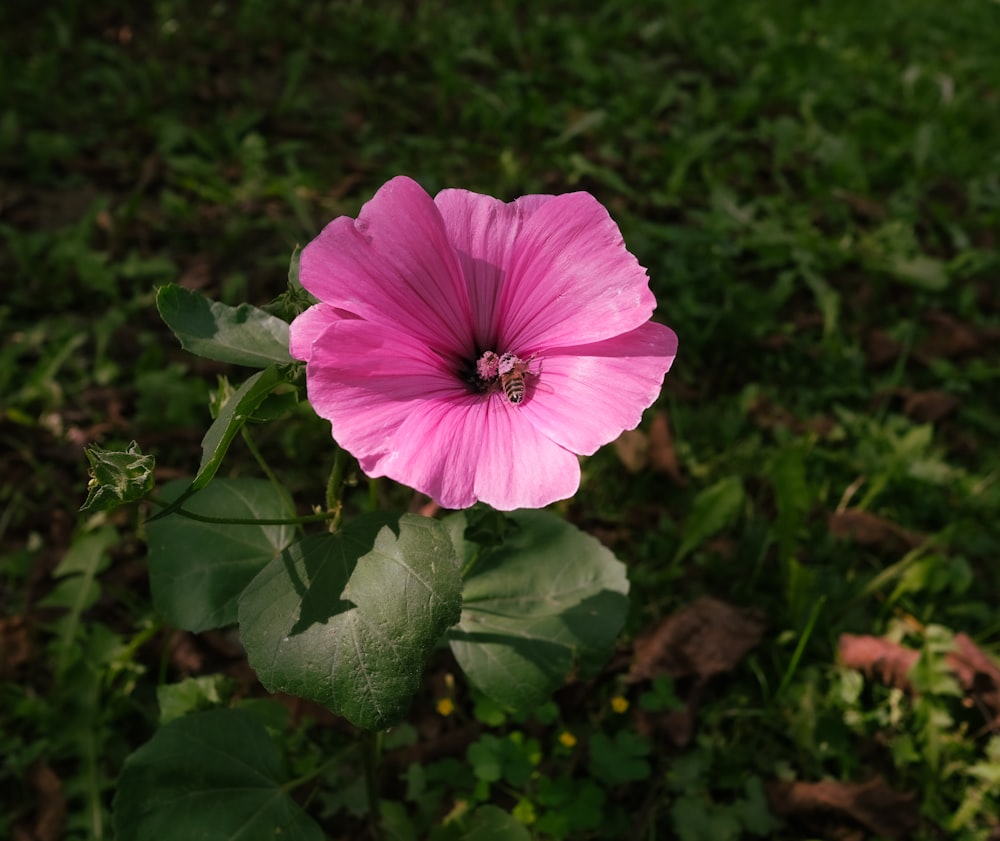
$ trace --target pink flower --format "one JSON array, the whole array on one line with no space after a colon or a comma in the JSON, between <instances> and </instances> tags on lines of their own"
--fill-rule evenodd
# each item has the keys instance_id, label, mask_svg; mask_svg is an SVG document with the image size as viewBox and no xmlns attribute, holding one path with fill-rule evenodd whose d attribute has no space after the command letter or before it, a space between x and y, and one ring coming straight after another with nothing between
<instances>
[{"instance_id":1,"label":"pink flower","mask_svg":"<svg viewBox=\"0 0 1000 841\"><path fill-rule=\"evenodd\" d=\"M638 423L644 410L655 400L676 353L677 337L671 329L649 320L655 304L644 269L626 249L617 226L593 196L582 192L556 196L528 195L509 203L459 189L444 190L433 199L410 178L398 177L383 185L357 216L335 218L301 253L300 282L320 301L291 324L291 354L307 363L308 398L318 414L331 421L333 438L356 457L368 476L386 476L424 492L446 508L464 508L480 500L502 510L541 506L574 495L581 479L577 454L590 454Z\"/></svg>"}]
</instances>

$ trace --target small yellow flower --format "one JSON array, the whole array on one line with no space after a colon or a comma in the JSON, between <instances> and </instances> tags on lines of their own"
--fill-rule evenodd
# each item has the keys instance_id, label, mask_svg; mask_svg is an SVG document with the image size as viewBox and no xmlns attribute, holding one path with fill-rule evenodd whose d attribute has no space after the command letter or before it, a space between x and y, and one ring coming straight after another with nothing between
<instances>
[{"instance_id":1,"label":"small yellow flower","mask_svg":"<svg viewBox=\"0 0 1000 841\"><path fill-rule=\"evenodd\" d=\"M567 748L572 748L578 743L576 738L570 731L563 731L559 736L559 740L562 745Z\"/></svg>"},{"instance_id":2,"label":"small yellow flower","mask_svg":"<svg viewBox=\"0 0 1000 841\"><path fill-rule=\"evenodd\" d=\"M629 707L629 702L624 696L616 696L611 699L611 706L614 712L621 714L625 713Z\"/></svg>"},{"instance_id":3,"label":"small yellow flower","mask_svg":"<svg viewBox=\"0 0 1000 841\"><path fill-rule=\"evenodd\" d=\"M449 698L445 697L437 701L436 708L438 713L442 716L446 717L450 715L454 712L455 708L454 702Z\"/></svg>"}]
</instances>

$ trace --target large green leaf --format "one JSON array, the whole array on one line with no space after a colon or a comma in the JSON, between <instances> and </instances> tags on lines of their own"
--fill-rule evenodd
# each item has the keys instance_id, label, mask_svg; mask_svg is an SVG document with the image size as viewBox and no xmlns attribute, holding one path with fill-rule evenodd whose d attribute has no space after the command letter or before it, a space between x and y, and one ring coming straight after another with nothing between
<instances>
[{"instance_id":1,"label":"large green leaf","mask_svg":"<svg viewBox=\"0 0 1000 841\"><path fill-rule=\"evenodd\" d=\"M194 632L236 623L238 596L261 569L292 542L294 533L291 526L265 525L238 525L207 523L173 514L148 524L149 558L152 594L155 606L173 626ZM185 509L197 514L218 518L241 519L273 519L294 516L293 504L287 493L267 481L255 479L218 479L185 502ZM168 500L178 497L191 483L180 479L165 486L161 495Z\"/></svg>"},{"instance_id":2,"label":"large green leaf","mask_svg":"<svg viewBox=\"0 0 1000 841\"><path fill-rule=\"evenodd\" d=\"M527 710L545 701L575 667L586 673L599 668L610 652L626 616L628 585L624 566L598 541L557 517L544 511L523 511L509 515L516 526L499 547L485 549L473 566L463 591L463 610L460 624L447 633L452 650L469 679L486 694L508 708ZM454 525L463 521L463 513L449 517L452 536L458 532ZM459 544L459 554L468 558L467 544Z\"/></svg>"},{"instance_id":3,"label":"large green leaf","mask_svg":"<svg viewBox=\"0 0 1000 841\"><path fill-rule=\"evenodd\" d=\"M453 542L440 522L416 516L372 514L357 518L336 535L314 535L290 547L263 569L240 598L239 615L242 641L262 683L272 691L283 691L316 701L361 727L380 730L401 719L419 683L427 657L446 629L458 620L461 607L461 576Z\"/></svg>"},{"instance_id":4,"label":"large green leaf","mask_svg":"<svg viewBox=\"0 0 1000 841\"><path fill-rule=\"evenodd\" d=\"M323 841L324 835L316 823L299 807L286 790L286 775L279 752L263 725L251 715L233 710L216 710L188 715L166 725L146 744L125 760L114 801L114 825L116 838L132 841L190 841L195 838L216 841L271 841L279 837L304 841Z\"/></svg>"},{"instance_id":5,"label":"large green leaf","mask_svg":"<svg viewBox=\"0 0 1000 841\"><path fill-rule=\"evenodd\" d=\"M289 363L293 361L289 353L289 332L287 323L249 304L232 307L208 299L200 294L170 283L157 291L157 306L161 316L180 341L182 346L191 353L214 360L253 367L263 368L275 363Z\"/></svg>"}]
</instances>

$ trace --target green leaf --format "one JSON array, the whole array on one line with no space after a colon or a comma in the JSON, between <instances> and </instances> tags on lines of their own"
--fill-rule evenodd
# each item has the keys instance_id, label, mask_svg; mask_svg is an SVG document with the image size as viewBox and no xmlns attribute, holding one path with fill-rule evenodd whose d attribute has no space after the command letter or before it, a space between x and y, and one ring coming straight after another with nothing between
<instances>
[{"instance_id":1,"label":"green leaf","mask_svg":"<svg viewBox=\"0 0 1000 841\"><path fill-rule=\"evenodd\" d=\"M613 740L602 732L594 733L589 743L590 759L589 769L593 776L609 785L613 786L646 779L650 776L651 768L646 758L651 750L651 745L640 736L627 729L618 732Z\"/></svg>"},{"instance_id":2,"label":"green leaf","mask_svg":"<svg viewBox=\"0 0 1000 841\"><path fill-rule=\"evenodd\" d=\"M528 830L510 814L495 806L488 804L476 808L458 841L530 841L531 836Z\"/></svg>"},{"instance_id":3,"label":"green leaf","mask_svg":"<svg viewBox=\"0 0 1000 841\"><path fill-rule=\"evenodd\" d=\"M219 673L186 678L178 683L157 686L156 691L157 702L160 709L160 724L162 725L198 710L215 708L221 706L231 693L233 680Z\"/></svg>"},{"instance_id":4,"label":"green leaf","mask_svg":"<svg viewBox=\"0 0 1000 841\"><path fill-rule=\"evenodd\" d=\"M942 261L923 255L918 255L911 257L897 256L888 263L887 270L898 280L929 291L940 291L947 288L950 281L945 265Z\"/></svg>"},{"instance_id":5,"label":"green leaf","mask_svg":"<svg viewBox=\"0 0 1000 841\"><path fill-rule=\"evenodd\" d=\"M83 612L94 605L101 595L97 577L111 563L106 551L118 542L118 532L110 526L104 526L98 531L75 539L52 575L60 578L53 590L38 602L41 607L64 607L68 612L57 623L58 641L56 648L56 673L61 675L69 664L74 643L77 639Z\"/></svg>"},{"instance_id":6,"label":"green leaf","mask_svg":"<svg viewBox=\"0 0 1000 841\"><path fill-rule=\"evenodd\" d=\"M469 575L463 592L464 606L460 624L447 633L453 653L470 680L483 692L507 708L527 711L546 701L576 666L586 673L596 670L605 661L623 624L627 608L628 585L624 566L600 543L554 515L541 511L523 511L508 515L516 525L502 546L484 550ZM449 531L455 537L464 514L448 517ZM466 547L459 544L459 555L466 556Z\"/></svg>"},{"instance_id":7,"label":"green leaf","mask_svg":"<svg viewBox=\"0 0 1000 841\"><path fill-rule=\"evenodd\" d=\"M779 547L779 554L782 560L788 560L794 556L800 532L811 505L811 494L805 470L805 462L801 446L789 446L776 454L771 465L770 475L775 497L777 512L773 528Z\"/></svg>"},{"instance_id":8,"label":"green leaf","mask_svg":"<svg viewBox=\"0 0 1000 841\"><path fill-rule=\"evenodd\" d=\"M252 367L264 368L274 363L288 363L293 361L288 351L289 341L288 323L246 303L234 308L221 303L212 301L201 295L170 283L157 291L157 306L161 316L180 341L182 346L191 353L214 360Z\"/></svg>"},{"instance_id":9,"label":"green leaf","mask_svg":"<svg viewBox=\"0 0 1000 841\"><path fill-rule=\"evenodd\" d=\"M251 663L265 687L312 699L363 728L384 729L400 720L419 685L426 660L444 631L458 620L461 607L461 580L453 543L440 522L412 515L370 514L357 518L337 534L312 536L290 547L262 570L240 598L239 617L242 638Z\"/></svg>"},{"instance_id":10,"label":"green leaf","mask_svg":"<svg viewBox=\"0 0 1000 841\"><path fill-rule=\"evenodd\" d=\"M91 479L88 483L88 496L80 511L92 511L111 510L121 505L143 498L153 487L154 456L143 454L136 441L132 441L125 451L103 450L97 447L89 447L84 450L89 462Z\"/></svg>"},{"instance_id":11,"label":"green leaf","mask_svg":"<svg viewBox=\"0 0 1000 841\"><path fill-rule=\"evenodd\" d=\"M269 841L279 837L304 841L324 841L324 833L289 795L280 753L262 724L251 715L233 710L216 710L188 715L163 726L147 744L125 759L113 805L115 837L135 841L189 841L196 838L217 841Z\"/></svg>"},{"instance_id":12,"label":"green leaf","mask_svg":"<svg viewBox=\"0 0 1000 841\"><path fill-rule=\"evenodd\" d=\"M699 492L693 501L691 511L686 522L684 538L678 550L675 562L680 560L711 537L735 522L741 511L746 497L740 477L730 476Z\"/></svg>"},{"instance_id":13,"label":"green leaf","mask_svg":"<svg viewBox=\"0 0 1000 841\"><path fill-rule=\"evenodd\" d=\"M215 475L233 439L252 414L271 393L276 386L284 382L284 377L278 366L272 366L251 376L226 402L220 410L216 419L206 433L202 441L202 460L197 474L191 486L194 491L208 484Z\"/></svg>"},{"instance_id":14,"label":"green leaf","mask_svg":"<svg viewBox=\"0 0 1000 841\"><path fill-rule=\"evenodd\" d=\"M294 536L293 527L285 525L238 525L202 522L174 514L147 524L152 597L155 606L173 626L195 632L236 623L238 596L261 569L291 543ZM267 519L286 518L293 514L292 501L285 491L264 480L250 479L219 479L189 499L185 507L193 513L217 518L240 519ZM179 495L189 485L185 479L164 486L163 495L168 501Z\"/></svg>"},{"instance_id":15,"label":"green leaf","mask_svg":"<svg viewBox=\"0 0 1000 841\"><path fill-rule=\"evenodd\" d=\"M760 777L753 775L744 781L745 797L737 799L732 803L732 812L748 833L758 837L772 837L781 826L779 821L772 815L763 783Z\"/></svg>"}]
</instances>

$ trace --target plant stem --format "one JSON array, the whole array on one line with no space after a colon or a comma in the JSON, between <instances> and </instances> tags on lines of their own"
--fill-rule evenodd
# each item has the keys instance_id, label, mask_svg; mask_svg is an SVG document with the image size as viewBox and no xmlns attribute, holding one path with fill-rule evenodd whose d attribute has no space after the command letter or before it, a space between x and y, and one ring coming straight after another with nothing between
<instances>
[{"instance_id":1,"label":"plant stem","mask_svg":"<svg viewBox=\"0 0 1000 841\"><path fill-rule=\"evenodd\" d=\"M383 836L380 802L379 771L381 747L381 732L364 731L362 735L362 747L367 797L369 806L369 812L370 834L372 841L382 841Z\"/></svg>"},{"instance_id":2,"label":"plant stem","mask_svg":"<svg viewBox=\"0 0 1000 841\"><path fill-rule=\"evenodd\" d=\"M330 531L334 533L339 525L342 508L341 494L343 483L343 476L346 457L343 449L338 447L335 454L334 463L329 476L326 489L326 509L332 513L330 527Z\"/></svg>"},{"instance_id":3,"label":"plant stem","mask_svg":"<svg viewBox=\"0 0 1000 841\"><path fill-rule=\"evenodd\" d=\"M335 512L326 512L298 517L282 518L239 518L217 517L198 514L182 508L177 508L170 513L201 522L230 525L297 525L334 519L339 515ZM165 508L172 504L153 496L145 498L154 504Z\"/></svg>"},{"instance_id":4,"label":"plant stem","mask_svg":"<svg viewBox=\"0 0 1000 841\"><path fill-rule=\"evenodd\" d=\"M242 438L259 466L274 486L283 487L279 479L267 463L253 438L245 426L240 429Z\"/></svg>"}]
</instances>

